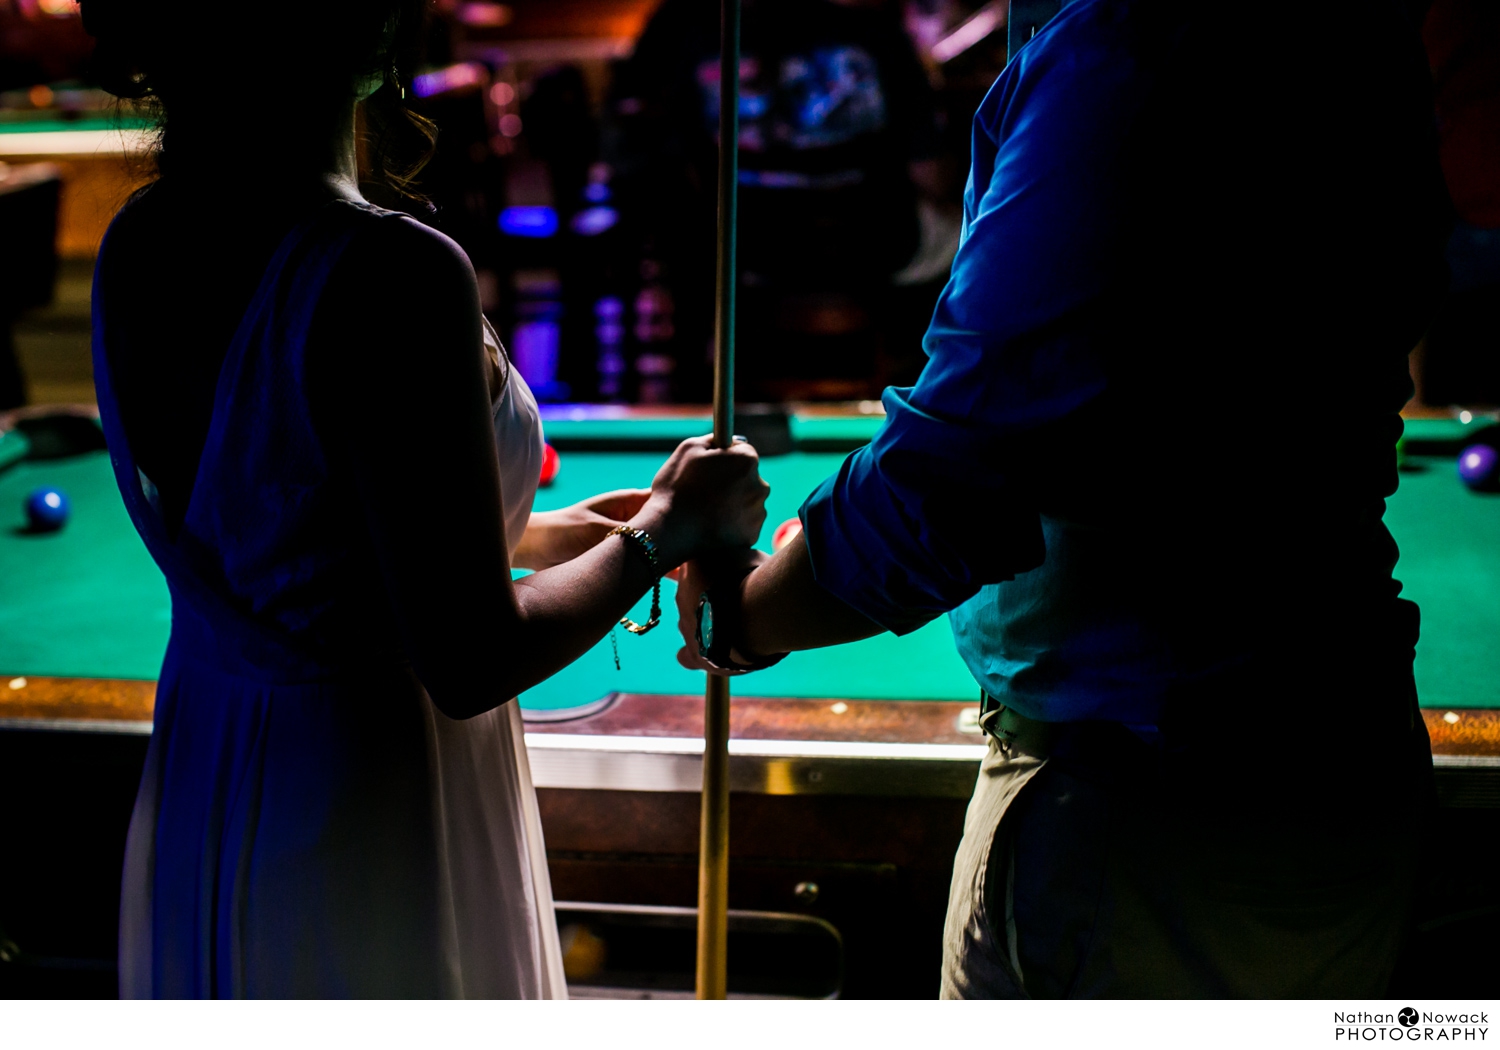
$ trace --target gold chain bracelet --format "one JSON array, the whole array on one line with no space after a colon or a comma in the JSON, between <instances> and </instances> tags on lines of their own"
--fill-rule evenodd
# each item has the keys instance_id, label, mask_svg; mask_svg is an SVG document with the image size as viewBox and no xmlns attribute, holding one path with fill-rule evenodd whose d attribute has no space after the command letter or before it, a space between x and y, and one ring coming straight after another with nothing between
<instances>
[{"instance_id":1,"label":"gold chain bracelet","mask_svg":"<svg viewBox=\"0 0 1500 1050\"><path fill-rule=\"evenodd\" d=\"M661 576L659 572L659 553L653 538L644 530L623 525L614 528L605 536L607 538L619 535L627 538L643 552L651 567L654 579L650 612L647 622L643 624L636 623L627 616L620 619L619 624L632 634L644 635L660 623L660 606Z\"/></svg>"}]
</instances>

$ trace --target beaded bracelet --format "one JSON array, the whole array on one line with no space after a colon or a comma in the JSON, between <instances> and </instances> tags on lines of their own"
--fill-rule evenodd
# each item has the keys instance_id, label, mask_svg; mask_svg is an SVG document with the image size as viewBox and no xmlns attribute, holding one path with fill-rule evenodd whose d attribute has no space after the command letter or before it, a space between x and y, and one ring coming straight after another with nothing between
<instances>
[{"instance_id":1,"label":"beaded bracelet","mask_svg":"<svg viewBox=\"0 0 1500 1050\"><path fill-rule=\"evenodd\" d=\"M651 567L654 578L651 609L647 622L643 624L636 623L627 616L619 619L619 625L635 635L644 635L660 623L660 604L661 576L658 570L659 562L659 553L654 541L647 531L622 525L616 527L606 534L606 538L617 535L624 536L635 544L643 552Z\"/></svg>"}]
</instances>

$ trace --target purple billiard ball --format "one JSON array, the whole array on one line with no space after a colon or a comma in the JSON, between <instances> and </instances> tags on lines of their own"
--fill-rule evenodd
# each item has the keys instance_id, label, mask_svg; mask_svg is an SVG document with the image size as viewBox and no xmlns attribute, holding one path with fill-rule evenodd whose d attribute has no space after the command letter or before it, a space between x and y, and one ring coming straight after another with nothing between
<instances>
[{"instance_id":1,"label":"purple billiard ball","mask_svg":"<svg viewBox=\"0 0 1500 1050\"><path fill-rule=\"evenodd\" d=\"M1474 444L1465 448L1459 453L1457 466L1460 479L1473 491L1500 491L1500 453L1495 446L1488 444Z\"/></svg>"},{"instance_id":2,"label":"purple billiard ball","mask_svg":"<svg viewBox=\"0 0 1500 1050\"><path fill-rule=\"evenodd\" d=\"M25 509L30 528L33 532L53 532L61 529L68 519L69 505L67 498L62 492L51 488L41 488L32 492L26 500Z\"/></svg>"}]
</instances>

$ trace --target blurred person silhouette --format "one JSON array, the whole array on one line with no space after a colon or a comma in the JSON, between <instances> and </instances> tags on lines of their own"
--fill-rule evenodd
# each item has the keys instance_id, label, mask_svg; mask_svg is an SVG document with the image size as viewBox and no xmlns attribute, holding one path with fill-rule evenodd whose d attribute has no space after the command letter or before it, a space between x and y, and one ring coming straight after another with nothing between
<instances>
[{"instance_id":1,"label":"blurred person silhouette","mask_svg":"<svg viewBox=\"0 0 1500 1050\"><path fill-rule=\"evenodd\" d=\"M1457 404L1500 406L1500 5L1479 0L1434 0L1424 16L1423 35L1434 81L1440 157L1456 220L1446 253L1451 276L1448 294L1414 361L1418 403L1440 406Z\"/></svg>"},{"instance_id":2,"label":"blurred person silhouette","mask_svg":"<svg viewBox=\"0 0 1500 1050\"><path fill-rule=\"evenodd\" d=\"M739 345L743 397L871 395L878 389L880 333L890 324L892 278L912 260L921 242L918 201L942 198L936 101L925 72L891 5L850 0L744 0L740 110ZM712 318L717 152L719 108L719 13L715 4L667 0L654 14L613 84L604 150L626 215L635 223L645 252L664 266L677 295L680 365L692 377L682 387L706 394L705 354Z\"/></svg>"}]
</instances>

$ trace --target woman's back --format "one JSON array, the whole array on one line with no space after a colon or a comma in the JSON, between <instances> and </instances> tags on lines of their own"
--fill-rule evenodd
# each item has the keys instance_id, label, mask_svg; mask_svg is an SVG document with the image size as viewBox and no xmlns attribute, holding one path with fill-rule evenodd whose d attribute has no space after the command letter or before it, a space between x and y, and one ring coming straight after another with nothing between
<instances>
[{"instance_id":1,"label":"woman's back","mask_svg":"<svg viewBox=\"0 0 1500 1050\"><path fill-rule=\"evenodd\" d=\"M351 424L353 413L314 409L321 377L309 367L316 320L337 324L344 312L322 319L324 292L350 242L388 239L410 220L348 200L327 201L273 217L262 229L285 227L247 295L236 283L219 290L197 275L212 268L190 249L197 234L147 196L124 211L116 229L136 238L116 247L114 230L101 254L96 312L98 373L116 396L100 408L107 421L116 404L123 438L111 447L129 450L130 465L117 461L122 486L134 481L143 499L129 502L136 522L169 579L180 615L187 604L223 637L241 633L247 660L273 665L284 659L277 645L316 662L400 661L399 646L355 488L330 451L329 427ZM246 232L243 259L229 274L242 280L269 236ZM132 285L132 277L157 272L167 277L158 296Z\"/></svg>"},{"instance_id":2,"label":"woman's back","mask_svg":"<svg viewBox=\"0 0 1500 1050\"><path fill-rule=\"evenodd\" d=\"M120 486L131 515L168 579L173 595L173 634L158 686L156 728L129 841L121 935L122 992L131 995L555 995L563 992L540 837L515 704L459 722L437 710L410 664L367 520L367 483L346 453L352 443L390 439L392 426L364 422L339 383L341 358L379 318L346 254L398 252L436 236L401 217L352 200L329 200L293 216L251 290L228 288L202 310L171 301L196 283L170 255L193 234L169 223L159 240L149 194L125 210L102 251L96 284L95 355L100 407ZM167 259L166 293L149 302L138 280L153 252ZM171 487L166 492L135 454L137 438L157 451L151 465ZM535 478L515 478L506 501L530 500ZM225 340L226 315L243 301L242 315ZM504 396L524 393L518 379Z\"/></svg>"},{"instance_id":3,"label":"woman's back","mask_svg":"<svg viewBox=\"0 0 1500 1050\"><path fill-rule=\"evenodd\" d=\"M102 291L113 329L125 343L111 364L128 434L139 466L155 480L173 530L183 517L212 412L215 387L225 354L266 268L281 241L313 203L266 202L260 207L215 208L162 180L137 195L112 226L109 249L102 259Z\"/></svg>"}]
</instances>

